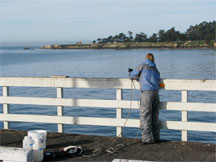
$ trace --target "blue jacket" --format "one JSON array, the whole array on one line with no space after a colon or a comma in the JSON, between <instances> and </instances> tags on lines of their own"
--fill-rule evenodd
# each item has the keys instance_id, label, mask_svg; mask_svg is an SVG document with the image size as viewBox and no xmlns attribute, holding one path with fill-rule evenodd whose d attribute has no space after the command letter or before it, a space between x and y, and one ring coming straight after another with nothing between
<instances>
[{"instance_id":1,"label":"blue jacket","mask_svg":"<svg viewBox=\"0 0 216 162\"><path fill-rule=\"evenodd\" d=\"M157 91L159 90L160 78L160 74L156 67L155 63L148 59L146 59L143 63L136 67L133 71L129 73L130 78L133 79L139 80L140 84L140 87L141 91Z\"/></svg>"}]
</instances>

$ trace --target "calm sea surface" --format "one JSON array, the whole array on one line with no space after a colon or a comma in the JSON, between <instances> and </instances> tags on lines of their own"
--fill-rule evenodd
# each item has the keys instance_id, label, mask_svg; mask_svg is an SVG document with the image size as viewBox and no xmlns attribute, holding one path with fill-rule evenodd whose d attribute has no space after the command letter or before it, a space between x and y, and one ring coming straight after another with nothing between
<instances>
[{"instance_id":1,"label":"calm sea surface","mask_svg":"<svg viewBox=\"0 0 216 162\"><path fill-rule=\"evenodd\" d=\"M139 64L143 62L146 53L150 52L155 55L157 66L161 74L161 78L177 79L216 79L216 50L155 50L151 49L123 50L47 50L36 48L32 50L25 50L20 47L0 48L0 76L42 76L65 75L72 77L103 78L128 78L127 68L134 68ZM64 98L80 98L111 99L115 99L115 89L80 89L68 88L64 90ZM69 107L64 107L64 114L67 116L79 116L102 117L115 117L115 109L108 109ZM64 125L65 132L69 133L92 134L96 135L115 136L115 127L82 126L70 125ZM52 97L56 96L56 88L34 88L10 87L10 96ZM15 105L10 105L10 112L18 114L26 114L57 115L56 107L52 106ZM18 122L11 122L10 128L15 129L22 129L26 130L37 129L45 129L52 132L57 132L57 124L30 123ZM216 92L201 91L189 91L189 102L201 102L216 103ZM216 143L216 133L208 132L189 131L189 141L196 142ZM216 113L200 112L189 112L188 117L188 121L211 122L216 123ZM161 101L181 101L181 91L168 91L160 90ZM177 111L160 111L160 120L164 120L181 121L181 112ZM161 138L167 140L181 140L181 132L174 130L161 130ZM123 133L125 137L136 137L138 129L132 128L125 128ZM131 100L131 90L124 90L123 99ZM139 118L139 110L133 110L130 114L130 118ZM139 100L139 91L137 90L132 93L133 100ZM127 117L129 111L124 109L123 117ZM0 128L3 128L3 123L0 121ZM0 87L0 95L2 95L2 87ZM0 113L2 113L2 105L0 105Z\"/></svg>"}]
</instances>

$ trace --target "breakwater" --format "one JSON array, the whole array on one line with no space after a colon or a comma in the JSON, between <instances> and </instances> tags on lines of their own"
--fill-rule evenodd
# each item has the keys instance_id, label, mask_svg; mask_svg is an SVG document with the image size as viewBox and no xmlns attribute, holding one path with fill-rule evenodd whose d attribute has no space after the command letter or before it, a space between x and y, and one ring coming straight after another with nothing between
<instances>
[{"instance_id":1,"label":"breakwater","mask_svg":"<svg viewBox=\"0 0 216 162\"><path fill-rule=\"evenodd\" d=\"M168 48L175 49L188 49L192 48L211 49L215 49L216 47L216 43L207 43L198 41L198 42L193 41L189 41L187 42L154 42L156 43L150 42L136 42L118 43L107 43L89 44L59 44L47 45L41 46L41 49L132 49L147 48L170 49Z\"/></svg>"}]
</instances>

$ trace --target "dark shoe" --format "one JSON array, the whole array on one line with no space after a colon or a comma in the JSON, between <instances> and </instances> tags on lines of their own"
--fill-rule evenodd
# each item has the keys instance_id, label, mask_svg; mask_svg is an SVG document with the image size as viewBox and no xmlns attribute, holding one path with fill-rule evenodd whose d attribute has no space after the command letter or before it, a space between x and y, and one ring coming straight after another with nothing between
<instances>
[{"instance_id":1,"label":"dark shoe","mask_svg":"<svg viewBox=\"0 0 216 162\"><path fill-rule=\"evenodd\" d=\"M155 140L155 143L160 143L162 141L159 140Z\"/></svg>"},{"instance_id":2,"label":"dark shoe","mask_svg":"<svg viewBox=\"0 0 216 162\"><path fill-rule=\"evenodd\" d=\"M48 151L44 152L44 161L49 160L47 161L59 158L65 157L65 152L63 151Z\"/></svg>"},{"instance_id":3,"label":"dark shoe","mask_svg":"<svg viewBox=\"0 0 216 162\"><path fill-rule=\"evenodd\" d=\"M149 140L151 141L143 142L143 145L150 144L154 144L156 142L153 140Z\"/></svg>"}]
</instances>

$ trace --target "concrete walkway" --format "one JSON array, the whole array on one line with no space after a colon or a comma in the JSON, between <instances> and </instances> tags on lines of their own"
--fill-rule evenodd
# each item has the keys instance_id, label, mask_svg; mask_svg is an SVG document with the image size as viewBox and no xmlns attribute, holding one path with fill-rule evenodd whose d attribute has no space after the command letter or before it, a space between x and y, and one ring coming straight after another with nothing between
<instances>
[{"instance_id":1,"label":"concrete walkway","mask_svg":"<svg viewBox=\"0 0 216 162\"><path fill-rule=\"evenodd\" d=\"M52 133L48 133L47 144L47 151L53 151L60 150L65 147L71 145L82 146L84 155L79 157L74 157L70 158L66 157L53 160L51 161L99 161L110 162L116 159L124 159L146 161L216 161L216 145L214 144L192 143L186 142L166 141L162 141L158 143L154 144L144 145L138 140L133 139L129 138L120 138L108 137L94 136L84 135L70 134ZM18 130L0 130L0 146L17 147L22 147L22 141L27 132ZM98 148L104 148L101 152L96 152L101 154L95 157L91 156L93 151ZM106 150L112 141L113 143L112 147L107 151L113 152L112 148L117 152L112 154L104 152L106 147Z\"/></svg>"}]
</instances>

